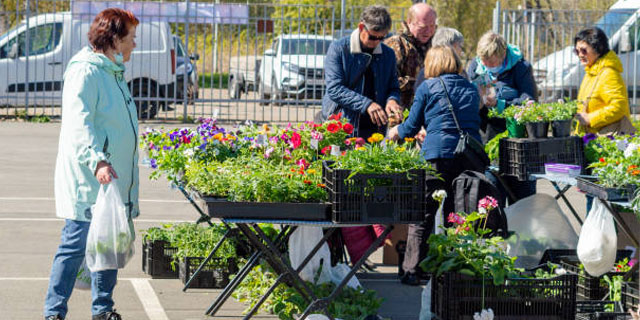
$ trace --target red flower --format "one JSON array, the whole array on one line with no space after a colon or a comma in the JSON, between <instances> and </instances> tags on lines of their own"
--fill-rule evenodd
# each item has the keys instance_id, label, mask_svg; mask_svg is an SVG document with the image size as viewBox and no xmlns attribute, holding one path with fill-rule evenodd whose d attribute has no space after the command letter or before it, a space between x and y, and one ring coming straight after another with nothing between
<instances>
[{"instance_id":1,"label":"red flower","mask_svg":"<svg viewBox=\"0 0 640 320\"><path fill-rule=\"evenodd\" d=\"M290 141L294 149L298 148L301 144L301 136L297 132L293 132L291 136L291 140Z\"/></svg>"},{"instance_id":2,"label":"red flower","mask_svg":"<svg viewBox=\"0 0 640 320\"><path fill-rule=\"evenodd\" d=\"M341 125L338 123L330 123L327 127L327 131L331 133L335 133L339 131L341 129Z\"/></svg>"},{"instance_id":3,"label":"red flower","mask_svg":"<svg viewBox=\"0 0 640 320\"><path fill-rule=\"evenodd\" d=\"M344 151L342 151L341 154L343 156L345 156L346 152L346 150Z\"/></svg>"},{"instance_id":4,"label":"red flower","mask_svg":"<svg viewBox=\"0 0 640 320\"><path fill-rule=\"evenodd\" d=\"M331 146L327 146L325 147L321 150L321 154L326 155L324 154L330 153L331 149Z\"/></svg>"},{"instance_id":5,"label":"red flower","mask_svg":"<svg viewBox=\"0 0 640 320\"><path fill-rule=\"evenodd\" d=\"M598 160L603 163L605 162L605 159L602 157Z\"/></svg>"},{"instance_id":6,"label":"red flower","mask_svg":"<svg viewBox=\"0 0 640 320\"><path fill-rule=\"evenodd\" d=\"M348 134L352 134L352 133L354 129L353 125L349 124L351 123L347 123L342 127L344 128L342 128L344 132Z\"/></svg>"},{"instance_id":7,"label":"red flower","mask_svg":"<svg viewBox=\"0 0 640 320\"><path fill-rule=\"evenodd\" d=\"M312 181L308 180L303 180L303 184L304 183L308 185L311 185L312 183Z\"/></svg>"},{"instance_id":8,"label":"red flower","mask_svg":"<svg viewBox=\"0 0 640 320\"><path fill-rule=\"evenodd\" d=\"M342 116L342 112L337 113L339 114L334 114L329 117L328 120L334 120L339 121L339 120Z\"/></svg>"},{"instance_id":9,"label":"red flower","mask_svg":"<svg viewBox=\"0 0 640 320\"><path fill-rule=\"evenodd\" d=\"M326 188L326 185L321 183L318 183L317 186L322 188Z\"/></svg>"}]
</instances>

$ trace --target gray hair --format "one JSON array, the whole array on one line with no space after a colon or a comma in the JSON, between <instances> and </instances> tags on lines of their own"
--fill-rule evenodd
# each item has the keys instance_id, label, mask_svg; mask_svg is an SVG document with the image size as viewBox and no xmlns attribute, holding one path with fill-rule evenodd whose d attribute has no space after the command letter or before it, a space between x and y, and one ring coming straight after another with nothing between
<instances>
[{"instance_id":1,"label":"gray hair","mask_svg":"<svg viewBox=\"0 0 640 320\"><path fill-rule=\"evenodd\" d=\"M385 6L373 5L365 8L361 15L361 21L365 26L367 30L378 32L385 32L390 30L392 22L390 15Z\"/></svg>"},{"instance_id":2,"label":"gray hair","mask_svg":"<svg viewBox=\"0 0 640 320\"><path fill-rule=\"evenodd\" d=\"M457 43L462 45L464 41L464 38L461 32L453 28L445 27L439 27L433 37L432 42L432 47L439 46L452 46Z\"/></svg>"}]
</instances>

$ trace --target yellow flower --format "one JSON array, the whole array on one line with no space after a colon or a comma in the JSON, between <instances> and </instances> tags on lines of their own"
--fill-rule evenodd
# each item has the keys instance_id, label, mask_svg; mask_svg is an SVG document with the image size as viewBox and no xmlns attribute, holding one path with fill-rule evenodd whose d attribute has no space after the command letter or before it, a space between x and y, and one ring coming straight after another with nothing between
<instances>
[{"instance_id":1,"label":"yellow flower","mask_svg":"<svg viewBox=\"0 0 640 320\"><path fill-rule=\"evenodd\" d=\"M397 147L394 149L398 152L404 152L406 149L403 147Z\"/></svg>"},{"instance_id":2,"label":"yellow flower","mask_svg":"<svg viewBox=\"0 0 640 320\"><path fill-rule=\"evenodd\" d=\"M307 172L307 174L312 174L316 173L316 170L314 169L308 169Z\"/></svg>"},{"instance_id":3,"label":"yellow flower","mask_svg":"<svg viewBox=\"0 0 640 320\"><path fill-rule=\"evenodd\" d=\"M218 133L214 135L213 138L219 141L221 141L223 139L223 135L222 133Z\"/></svg>"},{"instance_id":4,"label":"yellow flower","mask_svg":"<svg viewBox=\"0 0 640 320\"><path fill-rule=\"evenodd\" d=\"M227 140L235 140L238 139L234 136L230 134L227 134L226 137Z\"/></svg>"},{"instance_id":5,"label":"yellow flower","mask_svg":"<svg viewBox=\"0 0 640 320\"><path fill-rule=\"evenodd\" d=\"M263 129L265 132L269 132L270 128L269 128L268 124L263 124Z\"/></svg>"},{"instance_id":6,"label":"yellow flower","mask_svg":"<svg viewBox=\"0 0 640 320\"><path fill-rule=\"evenodd\" d=\"M356 150L363 151L367 150L366 149L365 147L359 147L357 148L356 149Z\"/></svg>"},{"instance_id":7,"label":"yellow flower","mask_svg":"<svg viewBox=\"0 0 640 320\"><path fill-rule=\"evenodd\" d=\"M404 141L410 143L415 141L415 138L407 137L403 139L406 140Z\"/></svg>"},{"instance_id":8,"label":"yellow flower","mask_svg":"<svg viewBox=\"0 0 640 320\"><path fill-rule=\"evenodd\" d=\"M375 142L379 142L383 140L384 138L384 136L382 134L378 133L374 133L371 137L371 139Z\"/></svg>"}]
</instances>

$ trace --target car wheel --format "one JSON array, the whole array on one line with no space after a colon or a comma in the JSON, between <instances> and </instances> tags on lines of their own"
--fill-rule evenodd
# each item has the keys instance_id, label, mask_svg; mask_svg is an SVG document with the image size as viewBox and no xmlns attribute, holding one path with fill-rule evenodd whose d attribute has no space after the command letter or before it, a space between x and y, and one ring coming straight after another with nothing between
<instances>
[{"instance_id":1,"label":"car wheel","mask_svg":"<svg viewBox=\"0 0 640 320\"><path fill-rule=\"evenodd\" d=\"M268 98L269 100L269 96L265 93L265 86L261 79L258 82L258 98L260 99L259 104L260 105L268 105L269 103Z\"/></svg>"},{"instance_id":2,"label":"car wheel","mask_svg":"<svg viewBox=\"0 0 640 320\"><path fill-rule=\"evenodd\" d=\"M155 83L146 81L134 81L131 85L131 91L136 107L139 119L153 119L157 115L158 107L158 101L149 101L148 98L155 98L157 94Z\"/></svg>"},{"instance_id":3,"label":"car wheel","mask_svg":"<svg viewBox=\"0 0 640 320\"><path fill-rule=\"evenodd\" d=\"M240 99L241 95L241 89L240 84L236 77L231 77L228 85L229 97L232 99Z\"/></svg>"},{"instance_id":4,"label":"car wheel","mask_svg":"<svg viewBox=\"0 0 640 320\"><path fill-rule=\"evenodd\" d=\"M280 91L277 87L277 81L275 76L272 76L271 87L271 101L272 105L277 106L281 105L280 99L281 100L282 99L282 95Z\"/></svg>"}]
</instances>

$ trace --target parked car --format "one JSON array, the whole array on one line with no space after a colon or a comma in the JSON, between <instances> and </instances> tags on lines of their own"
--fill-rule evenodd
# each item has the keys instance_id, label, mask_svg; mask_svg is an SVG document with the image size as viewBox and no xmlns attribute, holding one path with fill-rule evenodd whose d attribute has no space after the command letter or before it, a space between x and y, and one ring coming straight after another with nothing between
<instances>
[{"instance_id":1,"label":"parked car","mask_svg":"<svg viewBox=\"0 0 640 320\"><path fill-rule=\"evenodd\" d=\"M330 36L322 36L302 34L294 35L280 35L273 42L271 48L265 51L259 67L259 96L262 104L267 104L269 97L274 104L284 98L290 97L298 99L305 97L315 99L320 99L325 89L324 74L324 58L330 45L334 38Z\"/></svg>"},{"instance_id":2,"label":"parked car","mask_svg":"<svg viewBox=\"0 0 640 320\"><path fill-rule=\"evenodd\" d=\"M187 91L187 99L190 104L193 100L198 98L199 94L198 92L199 86L198 82L199 80L199 75L195 61L199 60L199 54L196 53L188 55L184 47L182 40L179 36L173 35L175 52L176 52L176 77L175 94L172 92L169 93L168 97L174 97L179 100L184 99L184 92ZM185 75L187 76L186 87L186 91L185 88Z\"/></svg>"},{"instance_id":3,"label":"parked car","mask_svg":"<svg viewBox=\"0 0 640 320\"><path fill-rule=\"evenodd\" d=\"M257 91L259 86L258 82L259 76L258 74L261 61L260 57L251 55L252 56L236 56L230 58L229 77L228 85L229 97L232 99L240 99L243 92L247 93L250 91Z\"/></svg>"},{"instance_id":4,"label":"parked car","mask_svg":"<svg viewBox=\"0 0 640 320\"><path fill-rule=\"evenodd\" d=\"M616 52L622 63L624 71L623 75L631 97L634 91L640 93L639 85L634 86L634 75L640 75L640 63L635 63L639 54L640 44L637 40L640 35L640 1L634 0L619 0L594 24L605 32L609 38L610 48ZM533 64L534 73L541 95L545 101L554 101L562 97L576 98L578 90L584 75L584 69L574 51L573 43L570 45L539 60Z\"/></svg>"},{"instance_id":5,"label":"parked car","mask_svg":"<svg viewBox=\"0 0 640 320\"><path fill-rule=\"evenodd\" d=\"M26 96L29 96L29 105L60 105L61 99L63 74L68 62L75 53L88 44L87 36L92 20L74 18L70 12L59 12L34 16L23 22L0 36L0 105L24 105ZM169 89L175 83L176 61L174 47L168 22L142 20L136 30L136 48L133 52L130 61L125 64L126 68L125 77L138 108L138 115L142 118L153 118L157 112L157 108L162 102L160 98L165 97ZM27 48L27 32L30 44Z\"/></svg>"}]
</instances>

